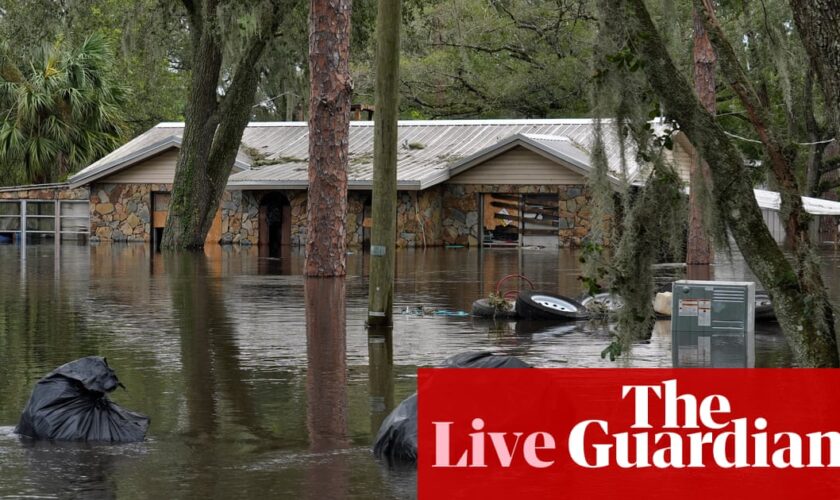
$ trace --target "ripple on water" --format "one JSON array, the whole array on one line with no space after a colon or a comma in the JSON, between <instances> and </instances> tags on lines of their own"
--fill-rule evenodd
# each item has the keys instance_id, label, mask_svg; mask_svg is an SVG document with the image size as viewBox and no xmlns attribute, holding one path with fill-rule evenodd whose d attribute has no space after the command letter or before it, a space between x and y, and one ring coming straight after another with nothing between
<instances>
[{"instance_id":1,"label":"ripple on water","mask_svg":"<svg viewBox=\"0 0 840 500\"><path fill-rule=\"evenodd\" d=\"M254 247L208 248L208 256L171 257L150 252L146 245L96 245L28 246L24 261L17 246L0 246L0 447L0 496L77 497L228 497L411 498L415 488L414 472L387 472L370 456L369 445L387 411L416 389L416 366L433 366L459 351L491 350L515 355L538 367L670 367L671 343L667 325L661 323L649 339L637 342L616 363L600 357L611 338L609 329L588 323L549 325L428 315L396 314L393 332L393 363L370 361L377 349L369 344L366 325L368 256L359 254L348 257L345 330L314 344L308 336L304 278L300 274L301 254L292 253L290 264L263 261ZM59 445L21 441L12 431L34 382L60 364L92 353L106 356L128 389L111 395L119 404L152 417L148 442L121 446ZM447 309L468 311L476 298L488 296L500 276L521 272L534 280L538 288L574 296L579 290L577 253L569 251L488 251L431 249L398 253L395 310ZM789 366L790 357L782 336L771 328L757 334L756 351L761 366ZM311 324L332 318L337 304L315 299L309 316ZM750 279L741 261L715 268L721 279ZM840 279L827 280L835 296L840 296ZM832 277L840 266L826 268Z\"/></svg>"}]
</instances>

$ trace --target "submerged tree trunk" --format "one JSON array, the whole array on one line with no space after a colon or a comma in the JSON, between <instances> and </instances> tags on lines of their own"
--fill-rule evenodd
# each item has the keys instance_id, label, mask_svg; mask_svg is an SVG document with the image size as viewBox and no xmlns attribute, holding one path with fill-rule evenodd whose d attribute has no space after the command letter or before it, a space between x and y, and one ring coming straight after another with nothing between
<instances>
[{"instance_id":1,"label":"submerged tree trunk","mask_svg":"<svg viewBox=\"0 0 840 500\"><path fill-rule=\"evenodd\" d=\"M776 244L763 219L753 193L749 178L744 172L742 157L708 111L702 105L667 53L664 43L651 19L643 0L624 0L624 5L629 6L628 15L635 19L625 24L631 46L643 63L642 67L654 91L660 99L668 114L676 120L683 131L707 161L711 169L714 201L726 227L730 230L749 267L771 295L779 320L799 365L815 367L836 367L839 363L832 316L825 294L815 295L801 280Z\"/></svg>"},{"instance_id":2,"label":"submerged tree trunk","mask_svg":"<svg viewBox=\"0 0 840 500\"><path fill-rule=\"evenodd\" d=\"M279 22L277 7L269 3L263 13L261 30L254 35L245 49L222 100L217 93L222 69L223 49L220 35L215 27L218 23L216 5L213 0L205 0L206 5L197 5L185 0L192 35L193 63L183 136L177 163L168 215L161 246L170 249L201 249L211 226L238 152L242 135L250 117L253 100L260 76L259 61Z\"/></svg>"},{"instance_id":3,"label":"submerged tree trunk","mask_svg":"<svg viewBox=\"0 0 840 500\"><path fill-rule=\"evenodd\" d=\"M309 276L345 276L346 248L347 180L350 110L352 86L349 67L351 0L312 0L310 7L310 32L309 47L310 81L309 154L307 215L308 219L306 243L305 274Z\"/></svg>"},{"instance_id":4,"label":"submerged tree trunk","mask_svg":"<svg viewBox=\"0 0 840 500\"><path fill-rule=\"evenodd\" d=\"M377 18L376 80L375 99L376 104L374 142L374 181L372 203L371 265L369 291L369 309L368 324L373 325L392 325L394 276L396 236L397 166L399 95L399 69L401 0L379 0Z\"/></svg>"},{"instance_id":5,"label":"submerged tree trunk","mask_svg":"<svg viewBox=\"0 0 840 500\"><path fill-rule=\"evenodd\" d=\"M798 33L809 56L812 65L819 76L826 102L826 113L833 126L835 137L840 141L840 0L789 0Z\"/></svg>"},{"instance_id":6,"label":"submerged tree trunk","mask_svg":"<svg viewBox=\"0 0 840 500\"><path fill-rule=\"evenodd\" d=\"M187 102L185 125L173 183L173 190L161 247L170 248L199 249L203 247L204 237L210 226L207 222L212 203L211 184L208 180L208 173L205 167L208 163L211 144L218 123L217 108L217 84L222 62L222 50L216 35L210 30L193 33L193 46L194 62L191 75L189 97Z\"/></svg>"},{"instance_id":7,"label":"submerged tree trunk","mask_svg":"<svg viewBox=\"0 0 840 500\"><path fill-rule=\"evenodd\" d=\"M702 195L708 191L708 167L702 158L696 158L690 164L689 221L686 260L690 275L695 266L707 266L713 261L712 246L704 221L704 211L702 203L707 198ZM695 90L707 112L714 114L716 109L715 74L715 55L702 21L695 8L693 15L694 36L693 43L694 74Z\"/></svg>"}]
</instances>

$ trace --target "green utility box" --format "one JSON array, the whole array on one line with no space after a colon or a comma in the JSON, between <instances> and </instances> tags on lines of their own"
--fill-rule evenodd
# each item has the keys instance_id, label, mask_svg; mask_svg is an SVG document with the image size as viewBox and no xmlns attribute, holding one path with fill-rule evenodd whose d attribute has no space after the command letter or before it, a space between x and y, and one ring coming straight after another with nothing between
<instances>
[{"instance_id":1,"label":"green utility box","mask_svg":"<svg viewBox=\"0 0 840 500\"><path fill-rule=\"evenodd\" d=\"M709 367L736 368L755 367L755 343L754 328L755 306L755 284L750 282L698 281L680 280L673 283L671 328L672 332L672 353L674 367Z\"/></svg>"}]
</instances>

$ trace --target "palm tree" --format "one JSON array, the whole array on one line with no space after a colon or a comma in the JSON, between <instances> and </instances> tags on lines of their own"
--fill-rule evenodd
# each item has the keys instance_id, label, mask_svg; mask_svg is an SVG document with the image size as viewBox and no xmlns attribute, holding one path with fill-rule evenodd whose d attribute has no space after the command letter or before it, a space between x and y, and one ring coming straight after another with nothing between
<instances>
[{"instance_id":1,"label":"palm tree","mask_svg":"<svg viewBox=\"0 0 840 500\"><path fill-rule=\"evenodd\" d=\"M0 46L0 185L18 183L46 183L60 181L116 148L124 138L125 123L123 110L126 100L126 89L114 80L112 52L105 38L98 33L87 38L79 47L70 48L62 41L32 51L26 61L16 61L9 57L7 47Z\"/></svg>"}]
</instances>

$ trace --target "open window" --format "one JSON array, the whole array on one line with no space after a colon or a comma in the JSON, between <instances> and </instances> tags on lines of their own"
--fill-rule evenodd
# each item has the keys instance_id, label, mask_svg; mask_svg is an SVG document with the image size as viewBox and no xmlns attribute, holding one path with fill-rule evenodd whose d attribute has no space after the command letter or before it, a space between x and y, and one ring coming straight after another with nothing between
<instances>
[{"instance_id":1,"label":"open window","mask_svg":"<svg viewBox=\"0 0 840 500\"><path fill-rule=\"evenodd\" d=\"M483 247L541 246L546 247L557 247L559 238L559 201L557 193L535 194L484 193L482 195Z\"/></svg>"}]
</instances>

